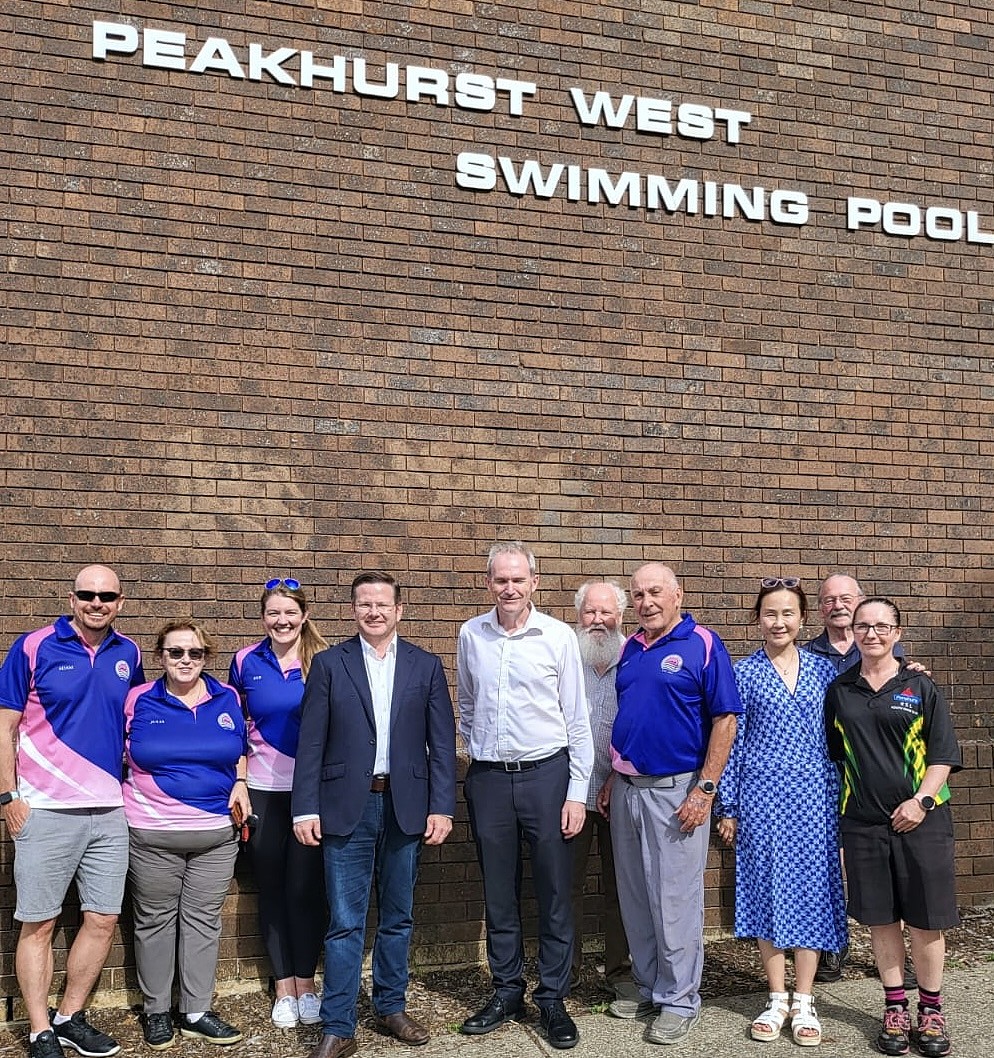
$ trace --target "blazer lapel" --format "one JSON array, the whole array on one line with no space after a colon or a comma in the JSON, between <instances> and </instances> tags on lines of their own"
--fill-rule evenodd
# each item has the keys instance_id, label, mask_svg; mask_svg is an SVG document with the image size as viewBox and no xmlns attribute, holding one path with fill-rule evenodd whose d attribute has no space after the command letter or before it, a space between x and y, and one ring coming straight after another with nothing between
<instances>
[{"instance_id":1,"label":"blazer lapel","mask_svg":"<svg viewBox=\"0 0 994 1058\"><path fill-rule=\"evenodd\" d=\"M391 731L392 731L400 711L401 703L405 695L411 672L413 649L411 645L398 637L394 679L391 700Z\"/></svg>"},{"instance_id":2,"label":"blazer lapel","mask_svg":"<svg viewBox=\"0 0 994 1058\"><path fill-rule=\"evenodd\" d=\"M362 645L358 636L343 644L343 652L344 666L348 675L355 687L369 722L375 728L375 720L370 688L362 653Z\"/></svg>"}]
</instances>

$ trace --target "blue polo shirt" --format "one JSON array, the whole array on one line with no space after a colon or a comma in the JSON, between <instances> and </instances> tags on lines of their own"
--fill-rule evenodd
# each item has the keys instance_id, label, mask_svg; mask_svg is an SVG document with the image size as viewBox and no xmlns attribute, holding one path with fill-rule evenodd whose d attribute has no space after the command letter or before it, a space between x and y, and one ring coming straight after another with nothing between
<instances>
[{"instance_id":1,"label":"blue polo shirt","mask_svg":"<svg viewBox=\"0 0 994 1058\"><path fill-rule=\"evenodd\" d=\"M140 651L132 640L111 629L95 650L81 639L67 617L60 617L53 625L22 635L12 645L0 670L0 707L23 713L18 728L17 772L19 793L34 807L49 809L76 809L120 806L124 728L123 707L129 689L144 682Z\"/></svg>"},{"instance_id":2,"label":"blue polo shirt","mask_svg":"<svg viewBox=\"0 0 994 1058\"><path fill-rule=\"evenodd\" d=\"M689 614L684 614L674 629L646 647L641 631L626 641L617 669L618 712L612 732L612 754L616 771L661 776L697 771L704 762L714 717L744 712L726 647L714 632L697 624Z\"/></svg>"},{"instance_id":3,"label":"blue polo shirt","mask_svg":"<svg viewBox=\"0 0 994 1058\"><path fill-rule=\"evenodd\" d=\"M248 780L250 787L268 791L291 791L293 771L299 733L304 684L299 663L283 672L268 638L238 652L232 661L229 672L229 682L239 693L248 722Z\"/></svg>"},{"instance_id":4,"label":"blue polo shirt","mask_svg":"<svg viewBox=\"0 0 994 1058\"><path fill-rule=\"evenodd\" d=\"M245 723L235 690L204 673L206 694L191 708L167 691L164 677L132 690L125 705L128 771L124 786L124 804L129 826L147 829L214 829L231 825L228 802L236 777L236 764L245 751Z\"/></svg>"}]
</instances>

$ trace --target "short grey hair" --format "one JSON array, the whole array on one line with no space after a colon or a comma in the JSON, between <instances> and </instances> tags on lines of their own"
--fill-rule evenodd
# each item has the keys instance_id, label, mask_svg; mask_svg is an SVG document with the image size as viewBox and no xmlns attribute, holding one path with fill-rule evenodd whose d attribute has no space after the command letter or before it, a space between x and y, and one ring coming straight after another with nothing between
<instances>
[{"instance_id":1,"label":"short grey hair","mask_svg":"<svg viewBox=\"0 0 994 1058\"><path fill-rule=\"evenodd\" d=\"M582 611L589 588L599 585L605 585L611 588L615 597L619 618L623 617L628 604L627 594L618 582L612 579L592 579L583 583L575 593L575 607L578 615Z\"/></svg>"},{"instance_id":2,"label":"short grey hair","mask_svg":"<svg viewBox=\"0 0 994 1058\"><path fill-rule=\"evenodd\" d=\"M514 541L495 542L491 547L488 553L487 566L487 576L491 578L494 561L498 555L524 555L527 560L530 575L537 575L537 563L533 552L520 540L512 540Z\"/></svg>"}]
</instances>

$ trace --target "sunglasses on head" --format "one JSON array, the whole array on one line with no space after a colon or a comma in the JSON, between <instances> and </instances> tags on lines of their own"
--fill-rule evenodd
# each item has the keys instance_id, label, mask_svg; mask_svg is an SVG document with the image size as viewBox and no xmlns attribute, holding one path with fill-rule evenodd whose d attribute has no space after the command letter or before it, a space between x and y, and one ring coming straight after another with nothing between
<instances>
[{"instance_id":1,"label":"sunglasses on head","mask_svg":"<svg viewBox=\"0 0 994 1058\"><path fill-rule=\"evenodd\" d=\"M103 591L81 590L73 589L74 596L79 600L85 602L92 602L98 599L102 603L110 603L116 601L121 597L121 593L110 591Z\"/></svg>"},{"instance_id":2,"label":"sunglasses on head","mask_svg":"<svg viewBox=\"0 0 994 1058\"><path fill-rule=\"evenodd\" d=\"M178 647L165 647L162 652L171 659L176 661L181 660L184 656L188 656L191 661L202 661L206 655L206 648L197 647L186 649Z\"/></svg>"},{"instance_id":3,"label":"sunglasses on head","mask_svg":"<svg viewBox=\"0 0 994 1058\"><path fill-rule=\"evenodd\" d=\"M764 588L777 588L775 587L794 588L799 587L800 583L800 578L796 577L791 577L775 578L770 577L761 579L761 586Z\"/></svg>"},{"instance_id":4,"label":"sunglasses on head","mask_svg":"<svg viewBox=\"0 0 994 1058\"><path fill-rule=\"evenodd\" d=\"M280 587L284 587L292 591L296 591L301 589L301 584L298 580L291 578L275 578L268 580L265 584L265 591L271 591Z\"/></svg>"}]
</instances>

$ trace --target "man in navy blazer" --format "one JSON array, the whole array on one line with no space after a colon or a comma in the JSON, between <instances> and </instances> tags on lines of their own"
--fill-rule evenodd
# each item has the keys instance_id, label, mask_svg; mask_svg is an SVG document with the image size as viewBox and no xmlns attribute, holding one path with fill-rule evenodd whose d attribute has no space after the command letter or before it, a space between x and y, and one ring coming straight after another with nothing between
<instances>
[{"instance_id":1,"label":"man in navy blazer","mask_svg":"<svg viewBox=\"0 0 994 1058\"><path fill-rule=\"evenodd\" d=\"M292 795L295 837L305 845L323 845L330 918L325 943L324 985L321 1010L323 1037L309 1058L347 1058L357 1051L355 1035L366 918L371 884L376 882L379 919L373 953L373 1005L380 1030L411 1046L427 1043L428 1031L405 1012L409 949L413 922L413 896L421 843L439 845L449 834L455 809L455 729L451 700L440 659L396 635L403 610L398 582L387 572L363 572L353 580L351 595L358 635L315 656L304 695Z\"/></svg>"}]
</instances>

